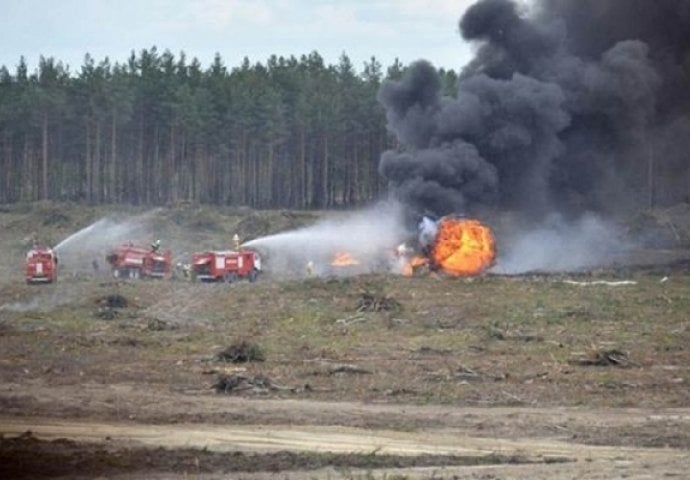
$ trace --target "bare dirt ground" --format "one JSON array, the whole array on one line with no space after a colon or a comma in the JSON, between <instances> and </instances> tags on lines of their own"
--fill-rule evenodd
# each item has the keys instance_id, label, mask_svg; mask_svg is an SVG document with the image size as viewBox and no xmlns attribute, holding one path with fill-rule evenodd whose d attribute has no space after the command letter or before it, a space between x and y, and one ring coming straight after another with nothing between
<instances>
[{"instance_id":1,"label":"bare dirt ground","mask_svg":"<svg viewBox=\"0 0 690 480\"><path fill-rule=\"evenodd\" d=\"M57 285L25 286L16 267L24 239L47 213L36 211L0 213L0 415L0 478L214 478L560 479L687 478L690 465L690 258L683 250L638 251L632 264L575 274L540 274L453 279L434 274L409 279L379 274L343 279L259 280L256 284L193 284L186 281L113 281L105 271L62 275ZM242 219L208 213L199 238L210 243L225 237ZM69 229L94 220L99 212L66 210L60 227L46 226L46 233L59 237ZM235 363L226 352L241 345L253 347L253 361ZM124 298L127 306L109 307L108 298ZM276 215L287 229L294 218L281 213Z\"/></svg>"}]
</instances>

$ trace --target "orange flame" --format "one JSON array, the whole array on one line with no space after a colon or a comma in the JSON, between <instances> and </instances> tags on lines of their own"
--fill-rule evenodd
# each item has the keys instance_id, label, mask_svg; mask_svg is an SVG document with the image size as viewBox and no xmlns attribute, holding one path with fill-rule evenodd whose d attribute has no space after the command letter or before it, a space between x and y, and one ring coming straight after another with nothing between
<instances>
[{"instance_id":1,"label":"orange flame","mask_svg":"<svg viewBox=\"0 0 690 480\"><path fill-rule=\"evenodd\" d=\"M429 264L429 260L425 257L417 255L408 259L403 263L401 272L403 276L410 277L414 275L416 269Z\"/></svg>"},{"instance_id":2,"label":"orange flame","mask_svg":"<svg viewBox=\"0 0 690 480\"><path fill-rule=\"evenodd\" d=\"M443 217L438 224L438 233L431 254L434 264L450 275L461 276L467 276L476 275L493 265L496 253L495 240L491 229L476 220L451 217Z\"/></svg>"},{"instance_id":3,"label":"orange flame","mask_svg":"<svg viewBox=\"0 0 690 480\"><path fill-rule=\"evenodd\" d=\"M332 262L331 260L331 265L337 267L344 267L356 265L359 265L359 261L349 252L336 252L334 255Z\"/></svg>"}]
</instances>

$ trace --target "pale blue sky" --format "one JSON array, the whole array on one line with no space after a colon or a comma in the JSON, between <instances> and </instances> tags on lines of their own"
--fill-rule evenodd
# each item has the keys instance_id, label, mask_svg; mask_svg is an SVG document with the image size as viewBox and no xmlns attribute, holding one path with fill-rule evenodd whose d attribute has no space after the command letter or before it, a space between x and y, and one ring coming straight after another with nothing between
<instances>
[{"instance_id":1,"label":"pale blue sky","mask_svg":"<svg viewBox=\"0 0 690 480\"><path fill-rule=\"evenodd\" d=\"M125 62L131 51L156 45L160 51L168 49L176 56L182 49L189 58L196 56L205 68L209 65L215 52L219 52L228 67L238 66L246 55L253 62L266 60L271 54L297 56L317 50L328 63L335 64L343 51L348 54L358 71L362 71L362 64L373 55L386 67L397 57L406 64L423 57L439 67L458 69L471 57L471 49L458 34L458 20L473 0L207 0L0 0L0 63L13 71L21 55L25 56L31 70L36 67L40 54L69 64L71 72L79 72L86 51L98 61L107 56L113 61Z\"/></svg>"}]
</instances>

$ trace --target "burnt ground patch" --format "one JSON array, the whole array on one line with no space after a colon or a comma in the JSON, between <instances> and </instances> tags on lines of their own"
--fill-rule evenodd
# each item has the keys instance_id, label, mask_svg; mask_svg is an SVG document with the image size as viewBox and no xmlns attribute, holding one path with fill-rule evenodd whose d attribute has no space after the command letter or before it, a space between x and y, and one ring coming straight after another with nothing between
<instances>
[{"instance_id":1,"label":"burnt ground patch","mask_svg":"<svg viewBox=\"0 0 690 480\"><path fill-rule=\"evenodd\" d=\"M219 472L281 472L293 470L315 470L328 467L340 469L358 468L363 469L488 465L541 463L519 455L501 455L497 454L458 456L444 455L400 456L371 453L357 454L280 452L259 454L239 452L214 452L196 449L127 448L115 443L91 444L62 439L47 441L38 439L28 432L18 437L10 438L0 438L0 477L5 478L50 478L74 475L83 476L94 476L135 473L173 472L195 474ZM569 458L549 458L542 463L568 462Z\"/></svg>"},{"instance_id":2,"label":"burnt ground patch","mask_svg":"<svg viewBox=\"0 0 690 480\"><path fill-rule=\"evenodd\" d=\"M243 340L230 345L216 355L215 358L219 361L235 363L258 362L263 362L265 359L265 355L260 346L254 343Z\"/></svg>"},{"instance_id":3,"label":"burnt ground patch","mask_svg":"<svg viewBox=\"0 0 690 480\"><path fill-rule=\"evenodd\" d=\"M666 420L650 421L641 425L618 427L608 427L591 426L586 429L578 428L573 430L571 439L576 442L592 445L612 445L624 447L641 446L648 448L673 448L690 450L690 431L677 422Z\"/></svg>"},{"instance_id":4,"label":"burnt ground patch","mask_svg":"<svg viewBox=\"0 0 690 480\"><path fill-rule=\"evenodd\" d=\"M357 299L356 306L356 312L399 312L402 308L401 304L393 297L369 292L362 292Z\"/></svg>"},{"instance_id":5,"label":"burnt ground patch","mask_svg":"<svg viewBox=\"0 0 690 480\"><path fill-rule=\"evenodd\" d=\"M120 294L110 294L103 297L98 301L99 305L110 308L126 308L129 304L127 298Z\"/></svg>"},{"instance_id":6,"label":"burnt ground patch","mask_svg":"<svg viewBox=\"0 0 690 480\"><path fill-rule=\"evenodd\" d=\"M108 320L112 320L118 317L121 309L127 308L130 304L130 303L126 297L120 294L109 294L98 298L95 302L98 308L94 313L94 316L101 319Z\"/></svg>"}]
</instances>

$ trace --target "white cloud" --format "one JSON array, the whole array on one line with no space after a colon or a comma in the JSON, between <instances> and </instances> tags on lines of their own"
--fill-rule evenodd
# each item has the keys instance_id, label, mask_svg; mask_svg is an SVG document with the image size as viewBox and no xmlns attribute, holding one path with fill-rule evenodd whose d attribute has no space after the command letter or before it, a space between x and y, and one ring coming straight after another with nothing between
<instances>
[{"instance_id":1,"label":"white cloud","mask_svg":"<svg viewBox=\"0 0 690 480\"><path fill-rule=\"evenodd\" d=\"M1 0L3 14L0 18L0 65L14 66L22 54L34 64L40 55L51 55L70 64L73 71L78 71L86 52L92 53L96 61L108 56L114 61L126 61L129 53L156 45L160 51L168 49L174 53L184 50L188 57L197 56L205 64L211 61L215 52L219 52L230 66L238 64L245 55L253 61L265 61L271 54L300 56L315 50L322 54L327 63L337 63L339 55L346 52L357 67L373 56L387 65L397 57L405 63L424 57L441 67L458 68L469 50L457 32L457 21L473 0L303 0L62 0Z\"/></svg>"},{"instance_id":2,"label":"white cloud","mask_svg":"<svg viewBox=\"0 0 690 480\"><path fill-rule=\"evenodd\" d=\"M215 29L233 26L246 26L247 24L261 26L270 25L278 19L280 15L275 5L268 5L276 2L267 2L263 0L197 0L191 5L190 19L199 26L204 26Z\"/></svg>"},{"instance_id":3,"label":"white cloud","mask_svg":"<svg viewBox=\"0 0 690 480\"><path fill-rule=\"evenodd\" d=\"M446 21L451 20L455 22L459 19L466 9L478 0L426 0L423 2L416 0L399 0L394 3L404 15L408 16L417 17L421 16L429 18L436 18Z\"/></svg>"},{"instance_id":4,"label":"white cloud","mask_svg":"<svg viewBox=\"0 0 690 480\"><path fill-rule=\"evenodd\" d=\"M300 24L295 24L293 28L311 36L313 40L328 38L339 37L353 44L361 43L363 38L373 39L392 36L395 31L390 23L374 18L367 18L362 9L352 4L328 4L316 6L313 10L305 12L307 18L302 20Z\"/></svg>"},{"instance_id":5,"label":"white cloud","mask_svg":"<svg viewBox=\"0 0 690 480\"><path fill-rule=\"evenodd\" d=\"M357 16L353 5L342 5L344 4L336 5L331 4L329 5L325 5L317 6L314 10L315 19L331 24L336 21L338 24L346 24L351 25L357 23Z\"/></svg>"}]
</instances>

